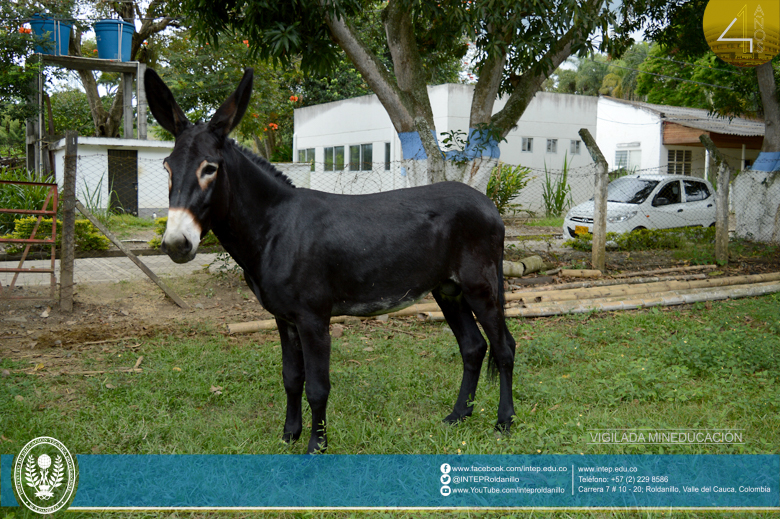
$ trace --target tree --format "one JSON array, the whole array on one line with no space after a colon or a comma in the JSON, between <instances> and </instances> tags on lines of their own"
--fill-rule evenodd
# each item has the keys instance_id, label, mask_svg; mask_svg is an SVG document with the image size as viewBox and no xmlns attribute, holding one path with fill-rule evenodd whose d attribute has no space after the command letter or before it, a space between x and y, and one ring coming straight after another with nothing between
<instances>
[{"instance_id":1,"label":"tree","mask_svg":"<svg viewBox=\"0 0 780 519\"><path fill-rule=\"evenodd\" d=\"M673 55L682 60L696 60L706 56L710 50L701 29L701 23L708 0L674 0L670 2L650 0L651 7L648 11L649 26L646 32L649 37L663 46ZM780 152L780 99L777 92L778 71L776 66L780 64L780 57L775 57L772 61L741 73L742 78L736 82L735 88L745 98L751 98L752 79L755 78L755 85L760 93L761 114L764 118L766 125L762 151L767 152ZM717 112L726 115L740 115L736 110L737 104L731 101L730 106L731 112L716 107ZM708 58L718 69L727 69L731 66L717 59Z\"/></svg>"},{"instance_id":2,"label":"tree","mask_svg":"<svg viewBox=\"0 0 780 519\"><path fill-rule=\"evenodd\" d=\"M78 89L70 89L52 93L51 97L52 117L53 126L50 133L60 133L65 129L77 131L79 135L89 136L94 134L94 126L90 111L89 101L86 94L82 91ZM112 96L105 96L101 98L104 109L109 110L113 101Z\"/></svg>"},{"instance_id":3,"label":"tree","mask_svg":"<svg viewBox=\"0 0 780 519\"><path fill-rule=\"evenodd\" d=\"M326 73L334 68L341 48L385 108L404 145L405 159L417 147L420 151L413 157L427 159L421 177L423 183L454 179L474 181L468 163L484 152L492 152L497 144L514 126L550 72L573 53L583 54L596 48L591 36L598 30L602 31L601 49L619 53L628 41L622 29L628 27L634 2L626 0L619 5L622 16L616 37L607 30L609 24L618 22L617 13L608 9L606 0L553 0L549 2L505 0L466 2L459 0L390 0L386 3L367 0L299 0L288 2L268 0L233 0L225 3L207 0L183 0L183 6L197 32L214 43L221 32L233 31L249 40L251 50L260 57L287 66L299 55L302 71ZM458 157L466 166L455 168L451 162L447 169L435 137L435 125L426 86L439 60L465 56L470 41L476 49L474 70L478 77L472 98L469 125L471 132L466 152ZM381 36L389 52L391 66L387 65L356 27L364 12L379 12L384 30ZM492 109L499 93L507 97L506 105L494 115ZM486 184L487 175L476 183Z\"/></svg>"},{"instance_id":4,"label":"tree","mask_svg":"<svg viewBox=\"0 0 780 519\"><path fill-rule=\"evenodd\" d=\"M245 143L253 143L260 154L273 161L290 161L292 157L293 109L301 104L301 84L304 80L297 65L278 70L250 56L247 40L225 36L220 38L219 45L197 43L189 30L180 30L173 34L157 36L150 45L158 56L159 63L165 63L166 67L159 67L159 72L176 97L181 107L191 120L208 119L231 93L240 79L244 69L252 66L255 70L255 94L251 100L247 113L235 131L236 136ZM162 129L166 138L174 138Z\"/></svg>"},{"instance_id":5,"label":"tree","mask_svg":"<svg viewBox=\"0 0 780 519\"><path fill-rule=\"evenodd\" d=\"M2 141L3 154L24 155L24 129L21 130L21 141L19 137L19 124L38 113L37 103L33 102L35 91L35 81L39 72L38 66L27 64L27 59L33 54L35 41L33 35L27 32L21 22L32 14L32 10L9 2L1 2L0 7L0 54L3 58L0 62L0 116L4 129Z\"/></svg>"},{"instance_id":6,"label":"tree","mask_svg":"<svg viewBox=\"0 0 780 519\"><path fill-rule=\"evenodd\" d=\"M552 92L594 96L598 95L604 79L608 72L608 65L606 56L599 54L594 54L580 59L568 58L567 62L578 65L576 70L559 67L548 79L544 85L544 90Z\"/></svg>"},{"instance_id":7,"label":"tree","mask_svg":"<svg viewBox=\"0 0 780 519\"><path fill-rule=\"evenodd\" d=\"M102 16L117 16L125 21L134 23L136 16L141 20L140 29L133 34L131 45L131 61L141 58L148 63L148 58L142 50L145 40L162 31L173 23L176 3L169 3L164 0L151 0L143 12L140 7L144 2L130 0L92 4L88 4ZM115 137L119 135L123 113L124 96L122 88L118 88L110 107L106 108L100 98L97 79L92 71L79 69L78 73L86 94L95 129L95 135L102 137ZM69 54L83 57L82 36L87 26L77 20L74 25L69 45ZM58 7L62 11L67 11L67 13L52 13L61 16L74 12L76 8L75 4L65 9ZM51 1L51 5L57 5L57 1Z\"/></svg>"},{"instance_id":8,"label":"tree","mask_svg":"<svg viewBox=\"0 0 780 519\"><path fill-rule=\"evenodd\" d=\"M636 91L638 81L640 76L639 67L647 58L649 51L649 45L643 42L632 45L621 58L614 60L609 64L608 73L604 78L599 93L618 98L633 100L637 97Z\"/></svg>"},{"instance_id":9,"label":"tree","mask_svg":"<svg viewBox=\"0 0 780 519\"><path fill-rule=\"evenodd\" d=\"M686 61L659 44L653 44L646 60L638 67L643 73L638 78L636 91L638 95L646 96L646 100L651 103L700 108L706 109L713 113L723 117L748 116L759 116L762 110L755 70L733 67L722 62L711 50L695 58L691 57Z\"/></svg>"}]
</instances>

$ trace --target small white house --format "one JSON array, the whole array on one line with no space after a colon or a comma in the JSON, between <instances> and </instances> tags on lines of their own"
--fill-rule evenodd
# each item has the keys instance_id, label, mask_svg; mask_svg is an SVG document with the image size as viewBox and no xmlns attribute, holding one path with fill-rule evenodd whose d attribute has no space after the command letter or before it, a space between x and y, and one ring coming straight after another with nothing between
<instances>
[{"instance_id":1,"label":"small white house","mask_svg":"<svg viewBox=\"0 0 780 519\"><path fill-rule=\"evenodd\" d=\"M168 173L163 166L163 159L171 153L174 142L170 141L88 137L78 136L76 196L88 208L108 208L146 218L154 216L166 216L169 202ZM308 165L289 163L274 163L275 167L290 177L296 185L304 185L308 180ZM65 142L64 138L53 145L55 178L58 184L63 185Z\"/></svg>"},{"instance_id":2,"label":"small white house","mask_svg":"<svg viewBox=\"0 0 780 519\"><path fill-rule=\"evenodd\" d=\"M708 177L707 154L698 137L703 134L708 134L733 167L743 169L749 166L757 157L763 141L764 125L762 121L743 118L721 118L710 115L703 109L676 107L623 100L602 96L598 100L598 114L596 140L609 165L610 170L624 168L630 171L690 175L702 178Z\"/></svg>"},{"instance_id":3,"label":"small white house","mask_svg":"<svg viewBox=\"0 0 780 519\"><path fill-rule=\"evenodd\" d=\"M167 214L168 200L168 174L162 165L162 160L172 152L173 141L88 137L78 136L76 195L78 199L88 207L110 208L143 217L149 217L155 213L159 216ZM62 187L63 179L65 148L64 138L53 145L55 179Z\"/></svg>"}]
</instances>

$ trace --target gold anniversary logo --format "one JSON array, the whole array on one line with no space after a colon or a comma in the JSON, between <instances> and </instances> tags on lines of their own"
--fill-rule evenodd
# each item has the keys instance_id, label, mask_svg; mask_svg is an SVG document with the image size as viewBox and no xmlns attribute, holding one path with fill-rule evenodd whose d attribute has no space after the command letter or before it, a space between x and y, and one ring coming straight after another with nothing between
<instances>
[{"instance_id":1,"label":"gold anniversary logo","mask_svg":"<svg viewBox=\"0 0 780 519\"><path fill-rule=\"evenodd\" d=\"M717 56L727 63L741 67L754 67L772 60L780 51L780 0L710 0L705 11L703 19L703 30L706 41Z\"/></svg>"}]
</instances>

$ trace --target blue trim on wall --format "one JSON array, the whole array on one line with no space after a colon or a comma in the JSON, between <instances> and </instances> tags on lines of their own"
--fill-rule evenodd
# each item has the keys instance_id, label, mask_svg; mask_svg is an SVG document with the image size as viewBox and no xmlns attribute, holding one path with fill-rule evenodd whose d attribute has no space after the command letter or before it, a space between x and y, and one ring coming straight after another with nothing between
<instances>
[{"instance_id":1,"label":"blue trim on wall","mask_svg":"<svg viewBox=\"0 0 780 519\"><path fill-rule=\"evenodd\" d=\"M443 155L446 160L466 161L485 156L496 159L500 158L500 153L499 142L494 138L490 138L485 130L481 130L470 128L467 141L466 148L461 151L451 151L443 152ZM398 134L402 148L402 155L404 160L423 160L427 159L427 154L424 149L421 139L418 132L402 132ZM439 145L435 132L431 132Z\"/></svg>"},{"instance_id":2,"label":"blue trim on wall","mask_svg":"<svg viewBox=\"0 0 780 519\"><path fill-rule=\"evenodd\" d=\"M761 152L753 164L751 168L754 171L771 172L780 170L780 152Z\"/></svg>"}]
</instances>

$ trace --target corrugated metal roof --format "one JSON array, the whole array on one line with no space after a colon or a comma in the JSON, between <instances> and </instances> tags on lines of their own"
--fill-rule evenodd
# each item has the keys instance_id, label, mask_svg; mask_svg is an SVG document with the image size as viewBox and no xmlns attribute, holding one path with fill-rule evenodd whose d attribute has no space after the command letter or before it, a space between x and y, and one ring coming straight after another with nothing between
<instances>
[{"instance_id":1,"label":"corrugated metal roof","mask_svg":"<svg viewBox=\"0 0 780 519\"><path fill-rule=\"evenodd\" d=\"M703 109L660 105L605 97L609 100L632 105L658 114L662 120L701 130L723 134L743 136L763 136L765 132L765 125L763 121L738 117L731 119L709 115L707 110Z\"/></svg>"}]
</instances>

